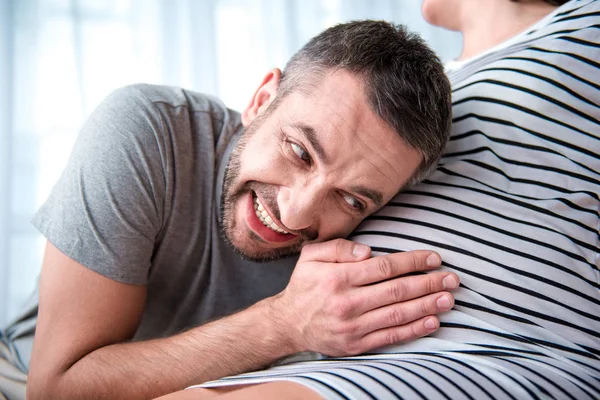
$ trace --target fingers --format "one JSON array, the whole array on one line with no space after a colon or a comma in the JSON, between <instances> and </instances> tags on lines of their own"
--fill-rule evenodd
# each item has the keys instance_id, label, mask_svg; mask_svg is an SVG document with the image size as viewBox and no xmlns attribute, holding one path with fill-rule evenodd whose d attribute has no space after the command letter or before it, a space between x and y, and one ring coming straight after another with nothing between
<instances>
[{"instance_id":1,"label":"fingers","mask_svg":"<svg viewBox=\"0 0 600 400\"><path fill-rule=\"evenodd\" d=\"M362 244L342 239L336 239L330 241L303 246L299 262L313 261L338 263L351 262L355 262L365 260L369 258L371 253L370 247Z\"/></svg>"},{"instance_id":2,"label":"fingers","mask_svg":"<svg viewBox=\"0 0 600 400\"><path fill-rule=\"evenodd\" d=\"M396 327L409 324L413 322L442 312L449 311L454 305L454 297L448 292L442 292L429 295L402 303L396 303L370 311L359 317L357 321L359 326L363 329L365 333L377 331L385 328Z\"/></svg>"},{"instance_id":3,"label":"fingers","mask_svg":"<svg viewBox=\"0 0 600 400\"><path fill-rule=\"evenodd\" d=\"M361 314L391 304L403 302L446 290L452 290L458 287L459 283L459 279L457 275L451 272L433 272L431 273L414 276L406 276L375 284L358 288L352 294L353 303L357 305L356 310L357 314Z\"/></svg>"},{"instance_id":4,"label":"fingers","mask_svg":"<svg viewBox=\"0 0 600 400\"><path fill-rule=\"evenodd\" d=\"M424 250L406 252L389 254L384 256L379 256L354 265L352 273L353 278L351 283L356 286L361 286L383 281L413 272L431 270L441 266L441 257L435 252Z\"/></svg>"},{"instance_id":5,"label":"fingers","mask_svg":"<svg viewBox=\"0 0 600 400\"><path fill-rule=\"evenodd\" d=\"M439 327L439 321L437 317L429 316L420 319L409 324L381 329L370 333L363 337L360 346L363 352L391 345L409 341L428 335L436 331Z\"/></svg>"}]
</instances>

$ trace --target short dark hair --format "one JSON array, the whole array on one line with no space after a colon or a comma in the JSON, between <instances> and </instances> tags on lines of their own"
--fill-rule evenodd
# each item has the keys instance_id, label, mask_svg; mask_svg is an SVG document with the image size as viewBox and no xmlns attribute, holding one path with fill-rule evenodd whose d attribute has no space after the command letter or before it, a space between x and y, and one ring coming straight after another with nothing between
<instances>
[{"instance_id":1,"label":"short dark hair","mask_svg":"<svg viewBox=\"0 0 600 400\"><path fill-rule=\"evenodd\" d=\"M331 27L313 38L289 60L282 74L273 108L284 97L292 91L308 91L328 72L338 69L349 71L363 81L364 90L372 110L401 136L406 143L422 154L423 161L407 185L419 182L435 168L448 140L451 124L451 89L442 64L437 56L418 35L408 32L402 25L394 25L384 21L364 20L341 24Z\"/></svg>"}]
</instances>

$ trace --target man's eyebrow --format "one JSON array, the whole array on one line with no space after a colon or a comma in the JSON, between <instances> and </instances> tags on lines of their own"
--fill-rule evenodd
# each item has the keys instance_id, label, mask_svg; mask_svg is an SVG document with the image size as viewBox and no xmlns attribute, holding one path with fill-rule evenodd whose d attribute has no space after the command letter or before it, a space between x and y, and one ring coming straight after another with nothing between
<instances>
[{"instance_id":1,"label":"man's eyebrow","mask_svg":"<svg viewBox=\"0 0 600 400\"><path fill-rule=\"evenodd\" d=\"M359 186L352 186L350 189L354 192L366 197L372 200L376 207L380 207L382 205L383 201L383 195L378 191L367 188L363 186L357 185Z\"/></svg>"},{"instance_id":2,"label":"man's eyebrow","mask_svg":"<svg viewBox=\"0 0 600 400\"><path fill-rule=\"evenodd\" d=\"M317 155L319 159L323 164L327 164L327 158L325 152L318 139L317 134L314 128L305 124L301 123L297 123L289 125L304 135Z\"/></svg>"}]
</instances>

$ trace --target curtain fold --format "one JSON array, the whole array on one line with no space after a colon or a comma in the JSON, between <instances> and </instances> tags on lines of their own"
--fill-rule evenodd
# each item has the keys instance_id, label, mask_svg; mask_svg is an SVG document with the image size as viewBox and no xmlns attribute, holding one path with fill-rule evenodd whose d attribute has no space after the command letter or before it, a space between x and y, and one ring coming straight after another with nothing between
<instances>
[{"instance_id":1,"label":"curtain fold","mask_svg":"<svg viewBox=\"0 0 600 400\"><path fill-rule=\"evenodd\" d=\"M9 300L8 282L10 282L9 255L8 249L10 225L9 189L10 169L11 160L10 155L10 138L12 109L11 104L12 90L12 45L13 41L12 36L13 31L12 22L12 9L10 0L0 0L0 61L0 107L0 323L7 319L7 307Z\"/></svg>"},{"instance_id":2,"label":"curtain fold","mask_svg":"<svg viewBox=\"0 0 600 400\"><path fill-rule=\"evenodd\" d=\"M282 68L289 57L312 36L334 23L364 18L383 19L405 24L422 34L444 60L458 54L460 37L428 26L420 16L420 2L411 0L0 0L0 326L14 317L34 286L40 268L45 241L29 224L32 215L46 198L65 165L79 128L98 103L114 89L132 83L142 82L182 86L218 96L231 108L242 109L267 71L274 67Z\"/></svg>"}]
</instances>

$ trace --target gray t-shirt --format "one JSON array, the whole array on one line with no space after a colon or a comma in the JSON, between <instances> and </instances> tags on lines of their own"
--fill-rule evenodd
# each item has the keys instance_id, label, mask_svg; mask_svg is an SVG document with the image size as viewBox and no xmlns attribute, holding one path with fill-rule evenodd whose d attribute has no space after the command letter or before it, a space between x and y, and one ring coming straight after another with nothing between
<instances>
[{"instance_id":1,"label":"gray t-shirt","mask_svg":"<svg viewBox=\"0 0 600 400\"><path fill-rule=\"evenodd\" d=\"M149 287L143 318L134 339L138 340L168 336L247 307L284 289L296 262L296 257L260 264L244 260L232 250L220 235L218 217L224 170L230 153L243 129L239 113L229 110L218 99L178 88L146 85L135 85L116 90L94 112L81 131L66 169L46 202L33 219L33 224L60 251L88 268L116 281Z\"/></svg>"}]
</instances>

